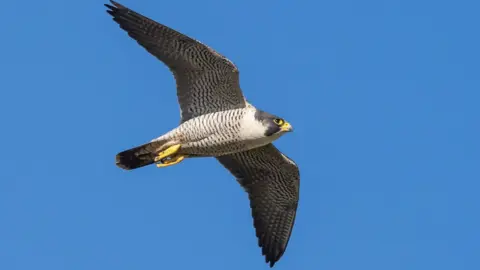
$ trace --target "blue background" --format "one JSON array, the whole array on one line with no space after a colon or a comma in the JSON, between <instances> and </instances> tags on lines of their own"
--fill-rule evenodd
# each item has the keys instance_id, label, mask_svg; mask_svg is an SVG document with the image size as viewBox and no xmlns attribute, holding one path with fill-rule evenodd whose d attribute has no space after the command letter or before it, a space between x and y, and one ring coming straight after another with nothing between
<instances>
[{"instance_id":1,"label":"blue background","mask_svg":"<svg viewBox=\"0 0 480 270\"><path fill-rule=\"evenodd\" d=\"M328 270L343 269L393 270L398 269L480 269L480 201L478 197L480 174L480 72L479 1L386 1L380 0L300 1L122 0L122 4L204 42L231 59L240 69L242 87L249 100L257 107L282 116L292 123L296 131L281 138L276 145L299 164L301 171L301 196L296 223L288 248L276 269ZM2 1L0 57L0 115L1 119L0 148L0 269L46 269L50 270L79 269L267 269L254 233L247 196L230 174L213 159L194 159L162 170L152 166L128 172L114 166L114 157L117 152L150 140L175 127L180 120L174 80L167 68L135 43L105 13L104 0L60 1Z\"/></svg>"}]
</instances>

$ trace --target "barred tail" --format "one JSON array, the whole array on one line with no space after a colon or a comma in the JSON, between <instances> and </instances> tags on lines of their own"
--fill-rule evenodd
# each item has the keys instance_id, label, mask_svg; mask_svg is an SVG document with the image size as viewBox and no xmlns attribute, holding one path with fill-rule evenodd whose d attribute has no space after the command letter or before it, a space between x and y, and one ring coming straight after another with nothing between
<instances>
[{"instance_id":1,"label":"barred tail","mask_svg":"<svg viewBox=\"0 0 480 270\"><path fill-rule=\"evenodd\" d=\"M135 169L149 165L155 163L154 159L158 150L167 142L165 141L155 141L153 142L147 143L121 152L116 155L116 165L121 168L126 170L130 170Z\"/></svg>"}]
</instances>

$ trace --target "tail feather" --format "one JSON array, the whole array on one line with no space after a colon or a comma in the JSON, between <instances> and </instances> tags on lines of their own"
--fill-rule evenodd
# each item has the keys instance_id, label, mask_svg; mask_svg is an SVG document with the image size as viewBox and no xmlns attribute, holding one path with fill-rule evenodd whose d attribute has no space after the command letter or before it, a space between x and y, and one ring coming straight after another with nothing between
<instances>
[{"instance_id":1,"label":"tail feather","mask_svg":"<svg viewBox=\"0 0 480 270\"><path fill-rule=\"evenodd\" d=\"M121 152L116 155L116 165L121 168L126 170L130 170L135 169L149 165L155 163L154 159L158 150L163 144L163 142L155 141L138 146Z\"/></svg>"}]
</instances>

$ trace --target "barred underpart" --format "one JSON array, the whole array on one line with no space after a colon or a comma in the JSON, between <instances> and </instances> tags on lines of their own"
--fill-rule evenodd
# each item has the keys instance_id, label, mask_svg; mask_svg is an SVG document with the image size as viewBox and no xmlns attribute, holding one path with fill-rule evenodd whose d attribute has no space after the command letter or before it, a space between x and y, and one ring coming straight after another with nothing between
<instances>
[{"instance_id":1,"label":"barred underpart","mask_svg":"<svg viewBox=\"0 0 480 270\"><path fill-rule=\"evenodd\" d=\"M112 0L112 5L106 4L107 11L118 25L141 46L167 66L174 75L181 117L180 126L150 142L118 153L116 157L116 165L127 170L137 169L154 163L159 152L175 144L181 144L180 154L191 156L215 156L224 167L229 170L248 193L257 237L266 261L272 267L283 255L289 241L295 219L299 196L300 175L297 165L289 158L283 154L271 143L280 137L263 125L261 119L269 114L258 111L246 101L239 84L239 71L231 61L208 46L200 42L140 14Z\"/></svg>"}]
</instances>

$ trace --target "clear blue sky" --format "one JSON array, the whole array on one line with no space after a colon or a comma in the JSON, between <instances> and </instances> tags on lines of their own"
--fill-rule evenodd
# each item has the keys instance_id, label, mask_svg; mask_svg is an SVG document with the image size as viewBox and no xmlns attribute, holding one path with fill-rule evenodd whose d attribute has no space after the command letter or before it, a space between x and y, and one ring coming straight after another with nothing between
<instances>
[{"instance_id":1,"label":"clear blue sky","mask_svg":"<svg viewBox=\"0 0 480 270\"><path fill-rule=\"evenodd\" d=\"M295 228L287 250L275 269L328 270L364 269L369 270L480 269L480 183L480 70L479 1L385 1L381 0L301 1L196 1L121 0L122 4L202 41L230 58L240 69L242 87L249 100L258 107L287 118L296 131L283 137L275 144L297 162L301 170L301 196ZM10 1L2 2L0 57L1 168L0 173L0 270L207 269L211 270L268 269L257 245L246 195L230 174L213 159L188 160L177 166L159 169L152 166L128 172L114 166L114 157L117 152L147 141L175 127L179 120L174 80L167 68L135 43L105 14L104 1Z\"/></svg>"}]
</instances>

